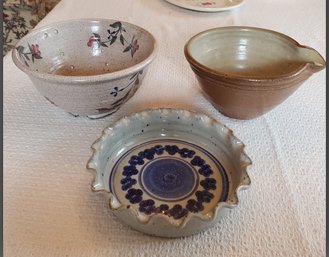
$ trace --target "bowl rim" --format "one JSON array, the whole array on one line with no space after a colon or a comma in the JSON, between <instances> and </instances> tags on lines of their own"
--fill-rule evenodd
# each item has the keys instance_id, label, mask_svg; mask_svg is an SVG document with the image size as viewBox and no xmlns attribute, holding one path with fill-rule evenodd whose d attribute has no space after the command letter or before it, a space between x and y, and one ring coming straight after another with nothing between
<instances>
[{"instance_id":1,"label":"bowl rim","mask_svg":"<svg viewBox=\"0 0 329 257\"><path fill-rule=\"evenodd\" d=\"M247 189L251 183L247 168L252 165L252 161L245 151L245 144L238 138L234 135L233 131L224 124L208 115L202 112L192 110L183 108L150 108L140 111L131 113L116 120L108 126L103 129L101 134L96 141L93 142L91 146L92 153L86 165L86 169L93 173L94 177L92 181L91 190L94 192L101 192L108 196L109 196L109 206L112 211L124 210L133 214L139 223L144 224L148 223L157 218L164 219L169 225L182 228L192 220L197 219L209 222L215 219L221 209L226 208L232 209L239 205L239 195L240 191ZM233 150L237 156L238 163L237 165L241 172L240 179L238 183L229 196L226 201L216 203L210 211L206 214L192 213L188 213L188 215L176 220L162 213L156 213L149 215L144 215L139 211L133 208L127 208L128 204L120 203L115 195L106 189L102 180L101 172L103 172L99 167L98 162L105 143L107 143L107 138L111 138L116 129L126 125L136 117L142 119L155 113L158 113L165 116L171 113L177 113L183 115L188 115L185 117L189 118L190 116L199 117L201 122L206 126L210 125L215 127L219 133L224 133L229 139L234 149Z\"/></svg>"},{"instance_id":2,"label":"bowl rim","mask_svg":"<svg viewBox=\"0 0 329 257\"><path fill-rule=\"evenodd\" d=\"M310 64L306 62L302 64L295 70L291 72L285 74L273 76L258 76L253 77L242 75L235 73L228 73L219 71L202 64L195 59L189 49L194 40L208 33L215 31L233 30L242 31L257 31L269 33L277 36L288 41L296 47L305 49L316 50L312 48L304 45L299 44L295 39L280 32L263 28L248 26L227 26L225 27L217 27L202 31L191 37L186 43L184 47L184 53L185 57L190 64L190 65L214 78L219 77L223 77L228 78L245 81L255 82L273 80L281 80L289 78L293 79L297 77L307 69Z\"/></svg>"},{"instance_id":3,"label":"bowl rim","mask_svg":"<svg viewBox=\"0 0 329 257\"><path fill-rule=\"evenodd\" d=\"M152 62L155 58L157 54L158 50L158 44L156 38L147 30L139 26L132 23L127 22L123 20L112 19L98 18L83 18L79 19L69 19L57 22L51 23L47 25L31 30L27 35L22 38L16 43L15 47L12 51L12 58L14 63L18 68L24 72L29 75L43 80L52 81L56 81L56 83L65 83L69 82L75 84L79 84L90 83L90 81L100 82L113 80L128 76L139 71L144 68ZM151 52L145 59L138 63L132 66L116 71L108 73L96 75L76 76L66 76L44 72L35 71L30 68L25 66L20 60L16 48L21 42L38 33L43 32L50 29L55 26L59 26L68 25L72 23L86 22L91 24L95 23L114 22L119 21L125 25L135 27L141 30L149 36L153 42L153 48Z\"/></svg>"}]
</instances>

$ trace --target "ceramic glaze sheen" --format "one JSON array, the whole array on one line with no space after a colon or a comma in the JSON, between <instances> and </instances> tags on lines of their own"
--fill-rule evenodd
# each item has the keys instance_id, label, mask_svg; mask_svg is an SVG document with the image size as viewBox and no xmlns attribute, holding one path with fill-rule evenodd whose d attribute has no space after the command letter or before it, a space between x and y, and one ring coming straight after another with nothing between
<instances>
[{"instance_id":1,"label":"ceramic glaze sheen","mask_svg":"<svg viewBox=\"0 0 329 257\"><path fill-rule=\"evenodd\" d=\"M87 167L95 172L96 176L92 186L92 190L107 192L110 197L110 206L117 217L137 230L154 235L168 237L177 237L190 235L212 226L220 219L226 208L232 208L238 204L238 190L248 187L251 182L245 168L252 163L249 158L244 152L244 145L233 134L228 128L205 115L193 113L185 110L165 109L159 109L140 112L121 119L114 125L104 130L102 137L93 144L93 154L88 163Z\"/></svg>"},{"instance_id":2,"label":"ceramic glaze sheen","mask_svg":"<svg viewBox=\"0 0 329 257\"><path fill-rule=\"evenodd\" d=\"M289 96L309 77L315 72L319 71L325 67L325 62L321 55L311 48L299 45L296 41L287 36L277 32L258 28L244 27L225 27L208 30L195 36L185 45L185 55L205 94L215 107L224 114L233 118L248 119L257 117L269 111L285 100Z\"/></svg>"},{"instance_id":3,"label":"ceramic glaze sheen","mask_svg":"<svg viewBox=\"0 0 329 257\"><path fill-rule=\"evenodd\" d=\"M92 118L98 118L106 116L116 111L123 104L131 98L139 87L146 73L146 68L155 57L156 49L156 43L154 38L149 32L135 25L115 20L95 19L65 21L31 31L27 36L20 40L12 54L13 60L17 67L28 74L38 91L51 103L76 116L80 115Z\"/></svg>"}]
</instances>

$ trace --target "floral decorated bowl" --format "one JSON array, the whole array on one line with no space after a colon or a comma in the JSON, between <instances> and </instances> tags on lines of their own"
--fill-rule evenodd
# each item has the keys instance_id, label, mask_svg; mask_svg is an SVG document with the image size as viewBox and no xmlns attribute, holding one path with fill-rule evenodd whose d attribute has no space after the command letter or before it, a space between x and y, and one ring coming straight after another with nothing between
<instances>
[{"instance_id":1,"label":"floral decorated bowl","mask_svg":"<svg viewBox=\"0 0 329 257\"><path fill-rule=\"evenodd\" d=\"M227 116L240 119L248 119L255 118L273 109L285 100L307 79L314 73L325 68L325 60L316 50L299 44L291 38L283 34L273 31L259 28L247 27L239 27L232 26L211 29L200 33L190 39L185 46L185 56L197 78L205 95L218 110Z\"/></svg>"},{"instance_id":2,"label":"floral decorated bowl","mask_svg":"<svg viewBox=\"0 0 329 257\"><path fill-rule=\"evenodd\" d=\"M105 129L101 137L92 145L93 153L87 165L96 175L92 185L92 190L104 192L109 198L110 207L118 218L135 229L148 234L165 237L178 237L190 235L196 233L212 226L221 218L225 211L234 207L238 204L238 191L249 186L250 180L246 170L251 161L244 151L244 144L233 135L232 131L215 120L205 115L193 113L187 110L169 109L156 109L143 111L121 119L112 126Z\"/></svg>"},{"instance_id":3,"label":"floral decorated bowl","mask_svg":"<svg viewBox=\"0 0 329 257\"><path fill-rule=\"evenodd\" d=\"M135 25L114 20L100 19L84 19L80 20L73 20L56 23L45 27L34 30L18 42L12 53L13 60L17 67L28 75L38 90L48 101L74 115L87 116L91 118L100 118L115 112L124 103L133 96L140 85L148 66L155 57L156 53L156 40L149 32Z\"/></svg>"}]
</instances>

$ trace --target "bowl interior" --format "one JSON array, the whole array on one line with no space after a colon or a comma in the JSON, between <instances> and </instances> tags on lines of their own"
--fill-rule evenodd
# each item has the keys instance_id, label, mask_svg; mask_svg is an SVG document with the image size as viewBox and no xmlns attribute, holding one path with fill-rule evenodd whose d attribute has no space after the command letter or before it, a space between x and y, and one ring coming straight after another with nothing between
<instances>
[{"instance_id":1,"label":"bowl interior","mask_svg":"<svg viewBox=\"0 0 329 257\"><path fill-rule=\"evenodd\" d=\"M224 28L213 29L199 34L190 40L187 46L188 54L198 63L216 72L252 78L263 77L273 77L291 73L295 71L306 63L299 57L299 49L296 43L291 39L281 34L271 31L254 28L228 27Z\"/></svg>"},{"instance_id":2,"label":"bowl interior","mask_svg":"<svg viewBox=\"0 0 329 257\"><path fill-rule=\"evenodd\" d=\"M41 73L54 74L65 76L79 76L98 75L122 70L133 66L147 59L153 53L155 46L155 39L150 33L139 27L131 24L114 20L74 20L59 23L35 30L22 39L17 45L15 55L22 66L32 71L36 71Z\"/></svg>"}]
</instances>

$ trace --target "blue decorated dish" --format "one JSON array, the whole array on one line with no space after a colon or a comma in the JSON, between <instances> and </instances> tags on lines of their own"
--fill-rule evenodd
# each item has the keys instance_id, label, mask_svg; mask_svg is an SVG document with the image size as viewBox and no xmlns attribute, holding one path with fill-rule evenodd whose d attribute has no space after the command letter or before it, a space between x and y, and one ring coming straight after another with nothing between
<instances>
[{"instance_id":1,"label":"blue decorated dish","mask_svg":"<svg viewBox=\"0 0 329 257\"><path fill-rule=\"evenodd\" d=\"M87 165L89 169L96 171L96 176L92 186L93 191L103 191L109 193L110 199L110 207L119 219L140 231L154 235L168 237L176 237L185 236L196 233L216 223L224 211L237 205L238 201L237 191L250 185L250 180L246 170L251 161L244 151L244 144L233 135L232 131L223 125L205 115L193 113L185 110L167 109L158 109L145 111L123 118L112 126L105 129L102 136L92 146L93 154Z\"/></svg>"}]
</instances>

